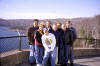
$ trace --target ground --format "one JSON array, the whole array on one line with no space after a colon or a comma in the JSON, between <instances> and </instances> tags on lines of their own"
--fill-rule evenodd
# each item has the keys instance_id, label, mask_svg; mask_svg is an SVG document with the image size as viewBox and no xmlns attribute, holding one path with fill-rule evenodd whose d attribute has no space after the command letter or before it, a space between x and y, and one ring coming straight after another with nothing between
<instances>
[{"instance_id":1,"label":"ground","mask_svg":"<svg viewBox=\"0 0 100 66\"><path fill-rule=\"evenodd\" d=\"M85 58L75 59L75 62L74 66L100 66L100 57L89 57ZM24 63L22 64L16 66L32 66L28 63ZM33 66L35 66L34 64ZM59 66L58 64L57 66Z\"/></svg>"}]
</instances>

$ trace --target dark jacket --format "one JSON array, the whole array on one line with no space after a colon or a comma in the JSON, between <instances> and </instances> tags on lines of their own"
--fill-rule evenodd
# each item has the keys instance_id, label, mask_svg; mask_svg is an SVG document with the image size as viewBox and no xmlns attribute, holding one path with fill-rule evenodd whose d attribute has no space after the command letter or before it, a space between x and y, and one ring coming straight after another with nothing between
<instances>
[{"instance_id":1,"label":"dark jacket","mask_svg":"<svg viewBox=\"0 0 100 66\"><path fill-rule=\"evenodd\" d=\"M34 45L35 40L34 39L34 35L35 31L39 28L37 27L31 27L28 29L28 33L27 37L28 35L29 45Z\"/></svg>"},{"instance_id":2,"label":"dark jacket","mask_svg":"<svg viewBox=\"0 0 100 66\"><path fill-rule=\"evenodd\" d=\"M77 33L75 28L71 27L71 28L73 35L73 41L74 43L77 38Z\"/></svg>"},{"instance_id":3,"label":"dark jacket","mask_svg":"<svg viewBox=\"0 0 100 66\"><path fill-rule=\"evenodd\" d=\"M49 31L51 34L53 30L51 26L50 26ZM48 29L47 26L46 28Z\"/></svg>"},{"instance_id":4,"label":"dark jacket","mask_svg":"<svg viewBox=\"0 0 100 66\"><path fill-rule=\"evenodd\" d=\"M55 35L56 39L56 46L60 48L63 48L63 40L62 33L62 29L58 29L57 31L53 31L51 32Z\"/></svg>"},{"instance_id":5,"label":"dark jacket","mask_svg":"<svg viewBox=\"0 0 100 66\"><path fill-rule=\"evenodd\" d=\"M58 29L57 31L58 35L58 38L59 48L63 48L64 44L63 46L63 35L62 37L63 33L63 30L62 29Z\"/></svg>"},{"instance_id":6,"label":"dark jacket","mask_svg":"<svg viewBox=\"0 0 100 66\"><path fill-rule=\"evenodd\" d=\"M69 28L67 28L65 33L64 42L65 40L65 45L69 45L72 46L73 44L73 34L71 29Z\"/></svg>"},{"instance_id":7,"label":"dark jacket","mask_svg":"<svg viewBox=\"0 0 100 66\"><path fill-rule=\"evenodd\" d=\"M65 39L66 31L63 31L62 33L63 41L64 46L65 44Z\"/></svg>"},{"instance_id":8,"label":"dark jacket","mask_svg":"<svg viewBox=\"0 0 100 66\"><path fill-rule=\"evenodd\" d=\"M43 47L41 38L43 34L43 31L41 35L40 30L38 30L36 31L35 40L35 45L40 46L38 47Z\"/></svg>"}]
</instances>

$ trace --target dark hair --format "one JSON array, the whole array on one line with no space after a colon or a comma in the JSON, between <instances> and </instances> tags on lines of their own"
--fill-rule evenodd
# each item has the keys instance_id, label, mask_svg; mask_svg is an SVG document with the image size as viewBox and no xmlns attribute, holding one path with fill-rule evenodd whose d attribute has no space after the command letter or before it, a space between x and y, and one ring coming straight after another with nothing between
<instances>
[{"instance_id":1,"label":"dark hair","mask_svg":"<svg viewBox=\"0 0 100 66\"><path fill-rule=\"evenodd\" d=\"M38 19L34 19L33 22L35 21L39 22L39 20Z\"/></svg>"},{"instance_id":2,"label":"dark hair","mask_svg":"<svg viewBox=\"0 0 100 66\"><path fill-rule=\"evenodd\" d=\"M69 20L65 23L68 23L72 25L71 21Z\"/></svg>"}]
</instances>

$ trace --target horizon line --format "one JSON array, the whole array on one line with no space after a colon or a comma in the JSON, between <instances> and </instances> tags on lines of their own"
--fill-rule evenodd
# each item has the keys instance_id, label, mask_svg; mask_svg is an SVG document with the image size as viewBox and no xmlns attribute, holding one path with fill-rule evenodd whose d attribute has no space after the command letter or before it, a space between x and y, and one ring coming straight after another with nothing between
<instances>
[{"instance_id":1,"label":"horizon line","mask_svg":"<svg viewBox=\"0 0 100 66\"><path fill-rule=\"evenodd\" d=\"M11 20L15 19L13 20L20 19L38 19L42 20L47 19L71 19L84 18L91 18L97 16L97 15L93 15L95 16L91 16L81 17L68 17L70 18L66 17L68 18L64 17L66 18L62 17L52 18L4 18L0 17L0 19ZM99 13L98 16L99 15L100 15Z\"/></svg>"}]
</instances>

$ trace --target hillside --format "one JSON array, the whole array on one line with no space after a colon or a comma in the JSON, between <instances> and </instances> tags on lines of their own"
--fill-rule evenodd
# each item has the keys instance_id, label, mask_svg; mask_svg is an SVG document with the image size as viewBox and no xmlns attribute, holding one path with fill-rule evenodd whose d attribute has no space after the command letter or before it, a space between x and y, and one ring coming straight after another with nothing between
<instances>
[{"instance_id":1,"label":"hillside","mask_svg":"<svg viewBox=\"0 0 100 66\"><path fill-rule=\"evenodd\" d=\"M94 17L84 18L74 18L70 19L73 25L74 29L75 27L79 36L80 32L83 32L84 30L84 36L82 35L84 37L89 37L89 35L91 35L95 38L100 38L100 15L98 15ZM31 26L32 26L33 19L7 19L9 20L3 19L1 17L0 22L0 26L7 26L12 28L10 29L14 29L25 30L25 32L27 28ZM69 20L69 19L60 18L56 19L49 19L39 20L42 21L47 22L45 21L49 20L53 23L55 23L59 22L64 23L68 20Z\"/></svg>"}]
</instances>

